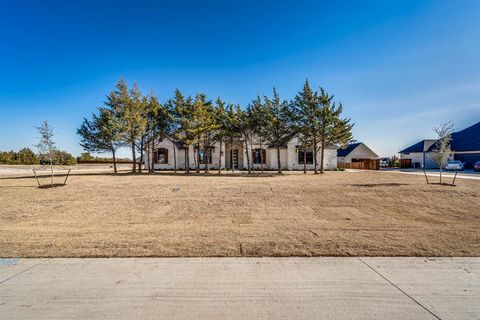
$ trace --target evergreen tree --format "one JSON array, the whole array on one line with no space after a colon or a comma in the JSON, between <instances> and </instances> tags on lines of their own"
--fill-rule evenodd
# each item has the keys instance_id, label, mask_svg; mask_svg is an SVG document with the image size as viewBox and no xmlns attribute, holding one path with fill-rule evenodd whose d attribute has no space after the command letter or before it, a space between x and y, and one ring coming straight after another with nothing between
<instances>
[{"instance_id":1,"label":"evergreen tree","mask_svg":"<svg viewBox=\"0 0 480 320\"><path fill-rule=\"evenodd\" d=\"M217 125L216 134L216 140L220 143L219 150L219 154L218 173L221 174L222 164L222 156L226 156L223 153L223 145L226 135L227 137L228 131L227 133L228 128L226 122L227 121L226 114L226 104L219 96L216 101L216 105L214 113L215 121Z\"/></svg>"},{"instance_id":2,"label":"evergreen tree","mask_svg":"<svg viewBox=\"0 0 480 320\"><path fill-rule=\"evenodd\" d=\"M185 151L185 173L190 173L189 147L194 144L196 140L195 129L195 119L193 101L191 97L185 98L181 92L177 89L175 93L175 97L172 101L173 109L173 114L175 126L174 135L174 140L181 144Z\"/></svg>"},{"instance_id":3,"label":"evergreen tree","mask_svg":"<svg viewBox=\"0 0 480 320\"><path fill-rule=\"evenodd\" d=\"M17 152L15 158L15 162L19 164L30 165L39 163L39 160L35 153L29 148L23 148Z\"/></svg>"},{"instance_id":4,"label":"evergreen tree","mask_svg":"<svg viewBox=\"0 0 480 320\"><path fill-rule=\"evenodd\" d=\"M180 138L182 130L180 123L180 117L177 111L176 104L180 104L178 98L176 98L177 102L173 99L169 99L164 105L164 111L167 118L164 134L166 139L168 139L173 145L174 172L177 173L177 155L178 145L180 142ZM183 101L183 96L177 88L176 93L176 97L181 96L181 100Z\"/></svg>"},{"instance_id":5,"label":"evergreen tree","mask_svg":"<svg viewBox=\"0 0 480 320\"><path fill-rule=\"evenodd\" d=\"M12 151L1 151L0 154L0 164L15 164L15 153L12 149Z\"/></svg>"},{"instance_id":6,"label":"evergreen tree","mask_svg":"<svg viewBox=\"0 0 480 320\"><path fill-rule=\"evenodd\" d=\"M155 146L154 142L160 138L168 138L171 131L171 129L173 118L167 105L162 105L154 95L150 95L147 102L148 103L147 110L147 126L146 130L147 140L147 150L151 150L153 152ZM153 161L149 161L150 165L149 171L153 172ZM174 160L176 164L176 155L174 154ZM176 146L174 144L174 153L175 153Z\"/></svg>"},{"instance_id":7,"label":"evergreen tree","mask_svg":"<svg viewBox=\"0 0 480 320\"><path fill-rule=\"evenodd\" d=\"M206 100L206 96L200 93L198 95L197 93L193 102L193 111L191 114L191 126L190 131L193 137L194 153L195 157L194 160L196 171L198 174L200 171L201 153L204 152L203 160L207 160L206 154L207 150L201 150L204 142L204 138L208 128L206 123L208 117L208 113L207 109L209 109L210 102Z\"/></svg>"},{"instance_id":8,"label":"evergreen tree","mask_svg":"<svg viewBox=\"0 0 480 320\"><path fill-rule=\"evenodd\" d=\"M154 168L153 163L153 157L151 153L154 151L154 144L157 139L165 136L166 127L169 121L168 116L166 113L165 108L152 93L146 97L142 97L142 104L141 111L145 120L145 125L143 126L143 130L137 143L137 148L140 153L139 172L141 172L141 166L144 161L144 154L146 151L149 161L149 166L148 170L152 173Z\"/></svg>"},{"instance_id":9,"label":"evergreen tree","mask_svg":"<svg viewBox=\"0 0 480 320\"><path fill-rule=\"evenodd\" d=\"M317 119L319 127L318 128L318 135L320 143L321 159L320 169L322 174L324 173L324 160L325 148L332 145L338 145L342 147L346 146L353 138L352 133L353 123L350 123L350 118L340 118L343 111L343 107L341 103L337 106L333 100L334 96L329 94L322 88L320 88L319 100L321 107L318 113Z\"/></svg>"},{"instance_id":10,"label":"evergreen tree","mask_svg":"<svg viewBox=\"0 0 480 320\"><path fill-rule=\"evenodd\" d=\"M241 137L243 149L245 153L247 162L248 173L251 173L252 166L251 165L249 149L249 144L252 145L254 135L254 131L253 123L249 115L248 111L243 111L239 105L236 105L235 110L235 115L236 119L235 122Z\"/></svg>"},{"instance_id":11,"label":"evergreen tree","mask_svg":"<svg viewBox=\"0 0 480 320\"><path fill-rule=\"evenodd\" d=\"M302 90L297 94L294 100L295 112L295 124L298 135L300 150L303 151L304 157L304 173L306 173L306 152L312 149L314 166L314 174L318 173L317 167L318 167L317 155L318 145L318 134L320 130L320 120L319 115L321 107L319 100L318 93L313 91L310 87L308 80L307 79Z\"/></svg>"},{"instance_id":12,"label":"evergreen tree","mask_svg":"<svg viewBox=\"0 0 480 320\"><path fill-rule=\"evenodd\" d=\"M261 97L257 95L257 96L249 105L247 109L254 135L258 140L259 145L260 149L260 161L261 171L263 174L264 168L264 162L265 162L263 149L264 143L265 138L268 133L268 111L266 108L267 104L262 101ZM252 152L253 155L253 149Z\"/></svg>"},{"instance_id":13,"label":"evergreen tree","mask_svg":"<svg viewBox=\"0 0 480 320\"><path fill-rule=\"evenodd\" d=\"M103 108L98 108L99 115L93 114L91 120L84 118L84 120L77 132L82 138L80 145L87 151L96 153L111 152L113 162L114 172L117 173L116 158L116 153L119 148L125 144L121 140L121 136L118 121L111 109Z\"/></svg>"},{"instance_id":14,"label":"evergreen tree","mask_svg":"<svg viewBox=\"0 0 480 320\"><path fill-rule=\"evenodd\" d=\"M231 168L232 172L235 170L232 159L232 152L234 144L241 141L242 137L240 116L238 111L240 110L239 106L235 106L232 104L228 104L225 109L222 127L223 125L224 136L226 147L228 144L231 155L230 153Z\"/></svg>"},{"instance_id":15,"label":"evergreen tree","mask_svg":"<svg viewBox=\"0 0 480 320\"><path fill-rule=\"evenodd\" d=\"M137 143L144 132L147 120L145 114L145 105L140 91L137 84L133 85L132 89L129 90L124 79L121 79L116 85L116 90L110 93L107 99L106 105L110 107L115 116L118 120L119 127L122 140L125 144L131 147L133 165L131 170L136 173L136 153Z\"/></svg>"},{"instance_id":16,"label":"evergreen tree","mask_svg":"<svg viewBox=\"0 0 480 320\"><path fill-rule=\"evenodd\" d=\"M292 104L285 100L281 101L274 87L273 94L273 98L271 99L265 96L266 112L267 118L265 132L265 139L269 146L277 150L278 173L282 173L281 164L280 149L285 148L289 141L295 136L296 132L294 124L295 114Z\"/></svg>"},{"instance_id":17,"label":"evergreen tree","mask_svg":"<svg viewBox=\"0 0 480 320\"><path fill-rule=\"evenodd\" d=\"M201 94L197 100L196 114L198 123L199 124L198 131L199 136L200 140L200 144L198 150L203 146L205 168L205 172L208 173L210 164L211 157L209 156L213 150L215 143L221 138L219 134L220 125L217 120L217 116L215 108L211 101L206 101L205 95Z\"/></svg>"}]
</instances>

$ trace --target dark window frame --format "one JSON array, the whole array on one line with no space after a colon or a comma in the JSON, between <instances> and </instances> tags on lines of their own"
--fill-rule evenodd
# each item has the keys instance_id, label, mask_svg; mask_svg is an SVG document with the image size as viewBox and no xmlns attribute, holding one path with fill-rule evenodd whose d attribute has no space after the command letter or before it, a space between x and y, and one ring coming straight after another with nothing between
<instances>
[{"instance_id":1,"label":"dark window frame","mask_svg":"<svg viewBox=\"0 0 480 320\"><path fill-rule=\"evenodd\" d=\"M157 159L156 163L159 164L168 164L168 160L166 156L165 156L168 151L166 148L160 148L158 149L157 150Z\"/></svg>"},{"instance_id":2,"label":"dark window frame","mask_svg":"<svg viewBox=\"0 0 480 320\"><path fill-rule=\"evenodd\" d=\"M313 150L306 150L306 164L309 165L309 164L313 164ZM304 164L304 150L298 150L298 163L302 165Z\"/></svg>"},{"instance_id":3,"label":"dark window frame","mask_svg":"<svg viewBox=\"0 0 480 320\"><path fill-rule=\"evenodd\" d=\"M207 164L211 165L213 162L213 148L207 148L206 151L208 152L205 152L205 149L202 149L196 151L199 152L199 163L202 164ZM205 161L205 157L207 161L206 163Z\"/></svg>"},{"instance_id":4,"label":"dark window frame","mask_svg":"<svg viewBox=\"0 0 480 320\"><path fill-rule=\"evenodd\" d=\"M264 164L266 164L266 149L255 148L254 150L253 148L253 157L252 155L253 160L253 164L261 164L262 160L263 160L263 165ZM262 158L262 152L263 154L263 159Z\"/></svg>"}]
</instances>

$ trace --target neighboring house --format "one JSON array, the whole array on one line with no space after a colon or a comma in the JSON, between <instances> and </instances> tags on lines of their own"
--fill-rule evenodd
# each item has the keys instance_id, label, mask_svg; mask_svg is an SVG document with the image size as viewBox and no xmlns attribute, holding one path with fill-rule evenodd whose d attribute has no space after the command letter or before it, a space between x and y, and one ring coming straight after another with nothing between
<instances>
[{"instance_id":1,"label":"neighboring house","mask_svg":"<svg viewBox=\"0 0 480 320\"><path fill-rule=\"evenodd\" d=\"M175 168L175 162L177 169L185 169L186 163L186 155L188 154L191 169L196 169L197 151L200 158L200 169L204 170L206 161L211 169L218 169L219 167L229 169L244 170L248 169L247 160L247 156L241 142L234 143L233 146L223 143L220 151L220 143L217 142L213 147L206 150L192 146L186 147L180 144L174 144L170 139L160 139L155 144L153 152L146 152L145 161L145 166L149 166L150 161L153 161L155 170L171 170ZM277 170L278 166L277 154L277 150L266 145L256 142L252 145L248 144L248 154L251 166L256 169L261 169L261 160L263 157L264 167L265 170ZM283 170L303 170L304 167L303 162L304 157L296 137L280 150L280 162ZM325 150L324 168L327 170L332 170L337 168L337 147L330 147ZM313 151L307 151L307 170L314 170L313 159ZM317 168L320 168L320 150L317 155Z\"/></svg>"},{"instance_id":2,"label":"neighboring house","mask_svg":"<svg viewBox=\"0 0 480 320\"><path fill-rule=\"evenodd\" d=\"M452 133L451 148L452 152L451 159L465 162L465 168L472 168L475 162L480 160L480 122L479 122L463 130ZM432 153L436 146L437 140L435 139L429 139L427 140L423 140L401 151L400 152L400 166L403 168L438 168L438 166L432 158Z\"/></svg>"},{"instance_id":3,"label":"neighboring house","mask_svg":"<svg viewBox=\"0 0 480 320\"><path fill-rule=\"evenodd\" d=\"M361 142L357 143L349 144L346 148L337 150L337 159L338 163L364 162L366 160L376 160L380 157L365 144Z\"/></svg>"}]
</instances>

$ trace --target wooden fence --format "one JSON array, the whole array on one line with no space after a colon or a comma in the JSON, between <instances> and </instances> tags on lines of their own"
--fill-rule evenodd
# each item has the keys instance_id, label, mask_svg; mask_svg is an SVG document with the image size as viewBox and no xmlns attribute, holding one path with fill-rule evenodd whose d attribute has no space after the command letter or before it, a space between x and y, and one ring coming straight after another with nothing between
<instances>
[{"instance_id":1,"label":"wooden fence","mask_svg":"<svg viewBox=\"0 0 480 320\"><path fill-rule=\"evenodd\" d=\"M77 160L77 164L112 164L113 166L113 160ZM133 161L129 160L119 159L121 160L116 160L116 163L119 164L133 164Z\"/></svg>"},{"instance_id":2,"label":"wooden fence","mask_svg":"<svg viewBox=\"0 0 480 320\"><path fill-rule=\"evenodd\" d=\"M400 168L412 168L412 159L400 159Z\"/></svg>"},{"instance_id":3,"label":"wooden fence","mask_svg":"<svg viewBox=\"0 0 480 320\"><path fill-rule=\"evenodd\" d=\"M350 169L371 170L379 170L380 168L380 160L378 159L364 159L363 161L359 162L343 163L339 163L337 164L338 168L343 169Z\"/></svg>"}]
</instances>

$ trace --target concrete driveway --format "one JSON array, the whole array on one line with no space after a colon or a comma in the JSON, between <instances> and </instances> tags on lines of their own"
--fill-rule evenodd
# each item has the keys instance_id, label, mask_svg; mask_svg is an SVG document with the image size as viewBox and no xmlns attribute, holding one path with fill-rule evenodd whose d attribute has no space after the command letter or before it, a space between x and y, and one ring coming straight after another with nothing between
<instances>
[{"instance_id":1,"label":"concrete driveway","mask_svg":"<svg viewBox=\"0 0 480 320\"><path fill-rule=\"evenodd\" d=\"M480 258L326 258L157 258L63 259L0 259L0 319L6 319L480 319Z\"/></svg>"},{"instance_id":2,"label":"concrete driveway","mask_svg":"<svg viewBox=\"0 0 480 320\"><path fill-rule=\"evenodd\" d=\"M390 168L382 169L378 172L385 172L405 174L415 175L419 175L424 176L425 174L422 169L406 169ZM461 179L480 180L480 172L476 172L470 169L467 169L463 171L458 171L456 179ZM445 182L451 182L455 176L455 172L449 171L443 171L442 176L445 180ZM439 170L430 169L426 170L427 176L430 177L439 178ZM437 180L433 182L438 182Z\"/></svg>"}]
</instances>

